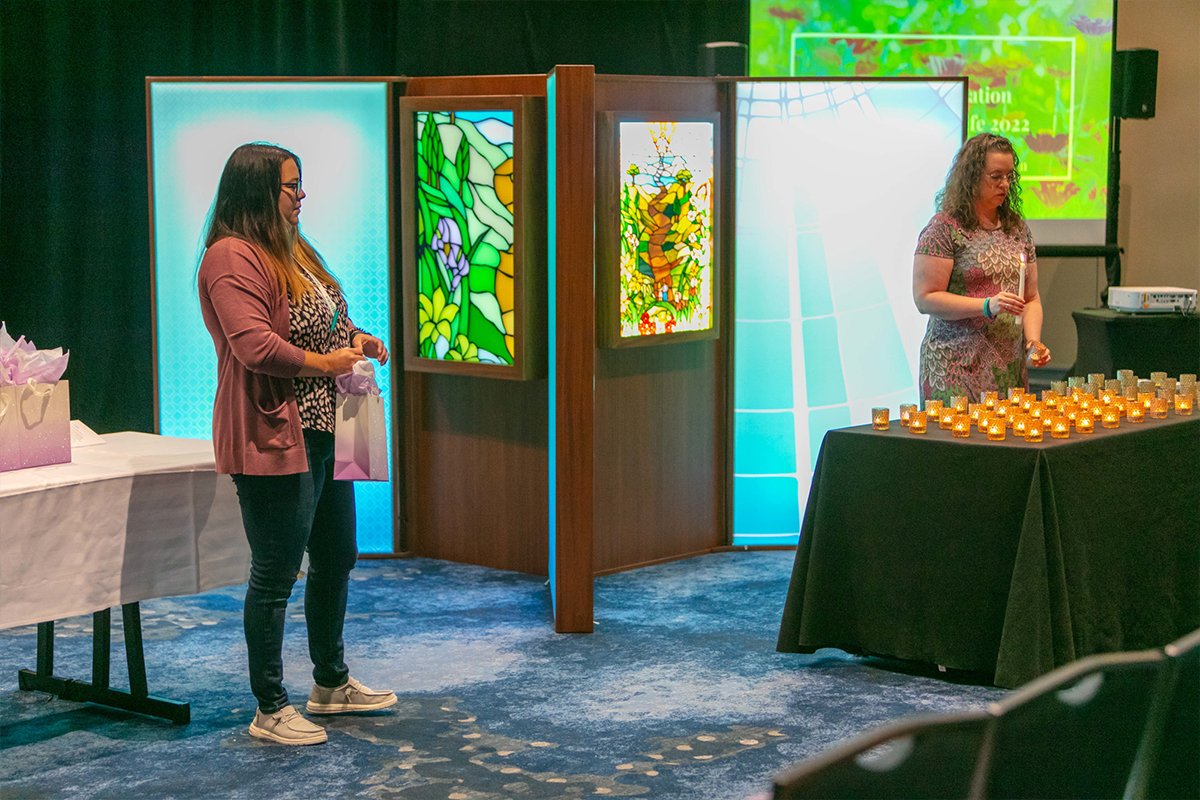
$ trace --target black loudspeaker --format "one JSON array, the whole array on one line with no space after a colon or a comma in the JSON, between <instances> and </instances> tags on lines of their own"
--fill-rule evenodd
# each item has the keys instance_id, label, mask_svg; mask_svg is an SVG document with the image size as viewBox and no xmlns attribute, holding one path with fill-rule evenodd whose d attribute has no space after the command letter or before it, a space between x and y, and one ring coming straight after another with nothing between
<instances>
[{"instance_id":1,"label":"black loudspeaker","mask_svg":"<svg viewBox=\"0 0 1200 800\"><path fill-rule=\"evenodd\" d=\"M1112 72L1112 113L1119 118L1146 119L1155 117L1158 56L1158 50L1141 48L1113 51Z\"/></svg>"},{"instance_id":2,"label":"black loudspeaker","mask_svg":"<svg viewBox=\"0 0 1200 800\"><path fill-rule=\"evenodd\" d=\"M704 77L726 76L741 77L748 75L748 45L737 42L710 42L698 46L698 75Z\"/></svg>"}]
</instances>

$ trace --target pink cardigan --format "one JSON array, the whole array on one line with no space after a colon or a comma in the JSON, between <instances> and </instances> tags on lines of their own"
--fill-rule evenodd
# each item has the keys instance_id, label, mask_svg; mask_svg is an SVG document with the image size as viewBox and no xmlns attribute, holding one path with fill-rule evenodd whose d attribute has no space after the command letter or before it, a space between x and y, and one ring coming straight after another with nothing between
<instances>
[{"instance_id":1,"label":"pink cardigan","mask_svg":"<svg viewBox=\"0 0 1200 800\"><path fill-rule=\"evenodd\" d=\"M205 252L198 274L199 295L202 315L217 352L218 381L213 414L213 438L218 474L278 475L300 473L308 470L302 427L292 381L304 366L305 352L289 342L289 301L259 250L248 242L230 237L218 241Z\"/></svg>"}]
</instances>

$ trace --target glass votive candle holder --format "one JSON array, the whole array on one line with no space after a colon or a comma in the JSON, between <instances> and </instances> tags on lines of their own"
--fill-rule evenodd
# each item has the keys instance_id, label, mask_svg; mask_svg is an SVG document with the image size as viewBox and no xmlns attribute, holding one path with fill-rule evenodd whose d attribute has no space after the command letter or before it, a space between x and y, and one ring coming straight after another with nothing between
<instances>
[{"instance_id":1,"label":"glass votive candle holder","mask_svg":"<svg viewBox=\"0 0 1200 800\"><path fill-rule=\"evenodd\" d=\"M1015 436L1024 436L1029 418L1027 414L1013 414L1011 427Z\"/></svg>"},{"instance_id":2,"label":"glass votive candle holder","mask_svg":"<svg viewBox=\"0 0 1200 800\"><path fill-rule=\"evenodd\" d=\"M1093 419L1097 421L1101 419L1104 410L1106 406L1099 402L1095 402L1090 408L1090 413Z\"/></svg>"},{"instance_id":3,"label":"glass votive candle holder","mask_svg":"<svg viewBox=\"0 0 1200 800\"><path fill-rule=\"evenodd\" d=\"M1110 380L1106 380L1104 384L1104 389L1110 391L1114 394L1119 394L1121 390L1121 381L1117 379Z\"/></svg>"},{"instance_id":4,"label":"glass votive candle holder","mask_svg":"<svg viewBox=\"0 0 1200 800\"><path fill-rule=\"evenodd\" d=\"M1151 409L1151 404L1155 396L1154 392L1145 392L1139 391L1136 398L1138 403L1140 403L1144 411L1149 412Z\"/></svg>"},{"instance_id":5,"label":"glass votive candle holder","mask_svg":"<svg viewBox=\"0 0 1200 800\"><path fill-rule=\"evenodd\" d=\"M1159 384L1167 377L1167 373L1164 371L1155 371L1150 373L1150 378L1151 382L1157 386Z\"/></svg>"},{"instance_id":6,"label":"glass votive candle holder","mask_svg":"<svg viewBox=\"0 0 1200 800\"><path fill-rule=\"evenodd\" d=\"M1042 421L1046 414L1045 408L1039 405L1036 405L1031 407L1028 414L1030 424L1035 424L1039 427L1041 427Z\"/></svg>"},{"instance_id":7,"label":"glass votive candle holder","mask_svg":"<svg viewBox=\"0 0 1200 800\"><path fill-rule=\"evenodd\" d=\"M1167 398L1156 396L1152 398L1149 411L1152 418L1159 419L1165 419L1168 414L1168 403Z\"/></svg>"},{"instance_id":8,"label":"glass votive candle holder","mask_svg":"<svg viewBox=\"0 0 1200 800\"><path fill-rule=\"evenodd\" d=\"M1153 393L1156 389L1154 380L1139 379L1137 382L1137 390L1139 394L1148 393Z\"/></svg>"},{"instance_id":9,"label":"glass votive candle holder","mask_svg":"<svg viewBox=\"0 0 1200 800\"><path fill-rule=\"evenodd\" d=\"M1158 392L1166 397L1171 401L1178 392L1177 379L1170 377L1166 377L1158 386Z\"/></svg>"},{"instance_id":10,"label":"glass votive candle holder","mask_svg":"<svg viewBox=\"0 0 1200 800\"><path fill-rule=\"evenodd\" d=\"M1118 380L1124 383L1131 379L1135 378L1135 374L1133 370L1127 369L1117 369L1116 374Z\"/></svg>"},{"instance_id":11,"label":"glass votive candle holder","mask_svg":"<svg viewBox=\"0 0 1200 800\"><path fill-rule=\"evenodd\" d=\"M1082 386L1086 381L1086 376L1068 376L1067 382L1068 388L1076 388Z\"/></svg>"},{"instance_id":12,"label":"glass votive candle holder","mask_svg":"<svg viewBox=\"0 0 1200 800\"><path fill-rule=\"evenodd\" d=\"M956 414L952 416L952 436L958 438L969 438L971 431L971 420L969 416L964 414Z\"/></svg>"},{"instance_id":13,"label":"glass votive candle holder","mask_svg":"<svg viewBox=\"0 0 1200 800\"><path fill-rule=\"evenodd\" d=\"M991 412L992 416L1007 419L1007 417L1010 412L1010 407L1005 403L999 403Z\"/></svg>"},{"instance_id":14,"label":"glass votive candle holder","mask_svg":"<svg viewBox=\"0 0 1200 800\"><path fill-rule=\"evenodd\" d=\"M1005 419L1000 417L993 417L988 420L987 435L988 441L1005 441L1007 429Z\"/></svg>"},{"instance_id":15,"label":"glass votive candle holder","mask_svg":"<svg viewBox=\"0 0 1200 800\"><path fill-rule=\"evenodd\" d=\"M1178 387L1181 391L1179 393L1195 395L1195 387L1197 382L1197 378L1196 374L1183 373L1179 376L1178 383Z\"/></svg>"},{"instance_id":16,"label":"glass votive candle holder","mask_svg":"<svg viewBox=\"0 0 1200 800\"><path fill-rule=\"evenodd\" d=\"M1007 390L1007 395L1010 405L1018 405L1026 390L1022 387L1012 387Z\"/></svg>"},{"instance_id":17,"label":"glass votive candle holder","mask_svg":"<svg viewBox=\"0 0 1200 800\"><path fill-rule=\"evenodd\" d=\"M1059 415L1065 417L1070 423L1074 423L1075 420L1079 413L1079 405L1072 403L1061 405L1058 410Z\"/></svg>"},{"instance_id":18,"label":"glass votive candle holder","mask_svg":"<svg viewBox=\"0 0 1200 800\"><path fill-rule=\"evenodd\" d=\"M1136 399L1138 392L1138 386L1136 381L1132 381L1122 385L1122 395L1128 399Z\"/></svg>"},{"instance_id":19,"label":"glass votive candle holder","mask_svg":"<svg viewBox=\"0 0 1200 800\"><path fill-rule=\"evenodd\" d=\"M1052 381L1050 391L1053 391L1056 395L1060 396L1066 393L1068 389L1068 381Z\"/></svg>"},{"instance_id":20,"label":"glass votive candle holder","mask_svg":"<svg viewBox=\"0 0 1200 800\"><path fill-rule=\"evenodd\" d=\"M986 434L989 422L993 419L994 415L984 410L976 421L979 432Z\"/></svg>"},{"instance_id":21,"label":"glass votive candle holder","mask_svg":"<svg viewBox=\"0 0 1200 800\"><path fill-rule=\"evenodd\" d=\"M890 426L890 422L889 418L890 414L888 408L872 408L872 427L876 430L889 430Z\"/></svg>"},{"instance_id":22,"label":"glass votive candle holder","mask_svg":"<svg viewBox=\"0 0 1200 800\"><path fill-rule=\"evenodd\" d=\"M985 391L983 397L983 401L985 408L989 411L996 407L998 400L998 391Z\"/></svg>"},{"instance_id":23,"label":"glass votive candle holder","mask_svg":"<svg viewBox=\"0 0 1200 800\"><path fill-rule=\"evenodd\" d=\"M945 430L952 430L952 421L955 415L956 416L952 408L943 408L938 420L940 429Z\"/></svg>"},{"instance_id":24,"label":"glass votive candle holder","mask_svg":"<svg viewBox=\"0 0 1200 800\"><path fill-rule=\"evenodd\" d=\"M1083 414L1076 419L1075 426L1078 433L1092 433L1094 428L1094 417L1090 414Z\"/></svg>"},{"instance_id":25,"label":"glass votive candle holder","mask_svg":"<svg viewBox=\"0 0 1200 800\"><path fill-rule=\"evenodd\" d=\"M1032 420L1025 426L1024 437L1026 442L1041 442L1043 439L1043 428L1038 420Z\"/></svg>"},{"instance_id":26,"label":"glass votive candle holder","mask_svg":"<svg viewBox=\"0 0 1200 800\"><path fill-rule=\"evenodd\" d=\"M1120 410L1114 406L1110 406L1104 410L1102 418L1102 427L1107 428L1118 428L1120 423Z\"/></svg>"},{"instance_id":27,"label":"glass votive candle holder","mask_svg":"<svg viewBox=\"0 0 1200 800\"><path fill-rule=\"evenodd\" d=\"M1094 398L1096 397L1100 384L1095 383L1090 380L1081 387L1081 395L1088 396Z\"/></svg>"},{"instance_id":28,"label":"glass votive candle holder","mask_svg":"<svg viewBox=\"0 0 1200 800\"><path fill-rule=\"evenodd\" d=\"M983 403L969 403L967 413L972 423L976 423L980 415L984 413L985 409Z\"/></svg>"},{"instance_id":29,"label":"glass votive candle holder","mask_svg":"<svg viewBox=\"0 0 1200 800\"><path fill-rule=\"evenodd\" d=\"M1027 393L1022 396L1020 406L1023 412L1027 413L1036 400L1034 395L1030 393Z\"/></svg>"},{"instance_id":30,"label":"glass votive candle holder","mask_svg":"<svg viewBox=\"0 0 1200 800\"><path fill-rule=\"evenodd\" d=\"M922 434L926 433L928 416L926 411L912 410L910 414L908 426L909 432L915 434Z\"/></svg>"},{"instance_id":31,"label":"glass votive candle holder","mask_svg":"<svg viewBox=\"0 0 1200 800\"><path fill-rule=\"evenodd\" d=\"M1140 423L1144 421L1145 410L1139 401L1133 401L1126 404L1126 414L1127 420L1131 423Z\"/></svg>"},{"instance_id":32,"label":"glass votive candle holder","mask_svg":"<svg viewBox=\"0 0 1200 800\"><path fill-rule=\"evenodd\" d=\"M906 426L910 423L911 414L918 409L917 404L902 404L899 406L900 422L902 426Z\"/></svg>"},{"instance_id":33,"label":"glass votive candle holder","mask_svg":"<svg viewBox=\"0 0 1200 800\"><path fill-rule=\"evenodd\" d=\"M1178 416L1188 416L1192 415L1194 402L1194 397L1190 394L1176 394L1174 401L1175 414Z\"/></svg>"},{"instance_id":34,"label":"glass votive candle holder","mask_svg":"<svg viewBox=\"0 0 1200 800\"><path fill-rule=\"evenodd\" d=\"M1100 403L1106 406L1111 405L1117 393L1112 389L1106 388L1100 391L1099 399Z\"/></svg>"},{"instance_id":35,"label":"glass votive candle holder","mask_svg":"<svg viewBox=\"0 0 1200 800\"><path fill-rule=\"evenodd\" d=\"M935 421L939 419L942 412L943 404L941 400L932 399L925 402L925 410L930 421Z\"/></svg>"},{"instance_id":36,"label":"glass votive candle holder","mask_svg":"<svg viewBox=\"0 0 1200 800\"><path fill-rule=\"evenodd\" d=\"M1050 430L1052 438L1069 438L1070 421L1065 416L1057 416L1051 419L1051 423Z\"/></svg>"},{"instance_id":37,"label":"glass votive candle holder","mask_svg":"<svg viewBox=\"0 0 1200 800\"><path fill-rule=\"evenodd\" d=\"M969 398L965 395L951 395L951 407L955 414L964 414L968 412L969 404Z\"/></svg>"},{"instance_id":38,"label":"glass votive candle holder","mask_svg":"<svg viewBox=\"0 0 1200 800\"><path fill-rule=\"evenodd\" d=\"M1097 390L1104 387L1105 377L1103 373L1088 373L1087 378L1087 382L1095 385Z\"/></svg>"}]
</instances>

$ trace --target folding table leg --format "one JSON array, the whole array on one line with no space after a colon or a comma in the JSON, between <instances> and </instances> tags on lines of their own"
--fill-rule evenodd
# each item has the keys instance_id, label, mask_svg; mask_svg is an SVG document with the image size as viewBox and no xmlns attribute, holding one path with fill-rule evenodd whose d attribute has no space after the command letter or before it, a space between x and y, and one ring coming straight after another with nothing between
<instances>
[{"instance_id":1,"label":"folding table leg","mask_svg":"<svg viewBox=\"0 0 1200 800\"><path fill-rule=\"evenodd\" d=\"M166 719L176 724L188 724L190 720L190 704L149 695L142 641L139 603L123 604L124 635L129 666L130 692L109 688L111 623L110 609L94 613L93 650L93 683L53 676L54 622L38 623L38 639L37 670L19 670L19 689L42 691L74 702L89 702Z\"/></svg>"},{"instance_id":2,"label":"folding table leg","mask_svg":"<svg viewBox=\"0 0 1200 800\"><path fill-rule=\"evenodd\" d=\"M148 690L143 649L139 602L124 604L122 608L124 625L124 634L131 694L136 697L148 697Z\"/></svg>"},{"instance_id":3,"label":"folding table leg","mask_svg":"<svg viewBox=\"0 0 1200 800\"><path fill-rule=\"evenodd\" d=\"M93 658L92 683L94 687L106 689L110 687L110 640L111 618L110 609L106 608L93 614Z\"/></svg>"}]
</instances>

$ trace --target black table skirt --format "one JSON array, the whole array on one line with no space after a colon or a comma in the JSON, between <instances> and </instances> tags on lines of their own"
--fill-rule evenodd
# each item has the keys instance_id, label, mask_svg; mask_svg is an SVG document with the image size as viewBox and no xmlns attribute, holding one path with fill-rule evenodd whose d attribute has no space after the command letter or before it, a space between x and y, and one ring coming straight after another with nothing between
<instances>
[{"instance_id":1,"label":"black table skirt","mask_svg":"<svg viewBox=\"0 0 1200 800\"><path fill-rule=\"evenodd\" d=\"M823 647L890 656L993 674L996 686L1015 687L1087 654L1159 647L1200 626L1200 417L1172 416L1154 420L1033 444L1010 437L1005 443L988 442L976 429L965 441L936 428L921 437L893 422L890 432L877 432L866 426L830 431L823 441L808 500L778 643L780 652L810 652Z\"/></svg>"},{"instance_id":2,"label":"black table skirt","mask_svg":"<svg viewBox=\"0 0 1200 800\"><path fill-rule=\"evenodd\" d=\"M1172 313L1131 313L1105 309L1079 309L1072 313L1077 332L1077 357L1070 374L1102 373L1112 379L1118 369L1132 369L1139 377L1148 378L1152 371L1163 371L1174 378L1183 373L1200 373L1200 315Z\"/></svg>"}]
</instances>

